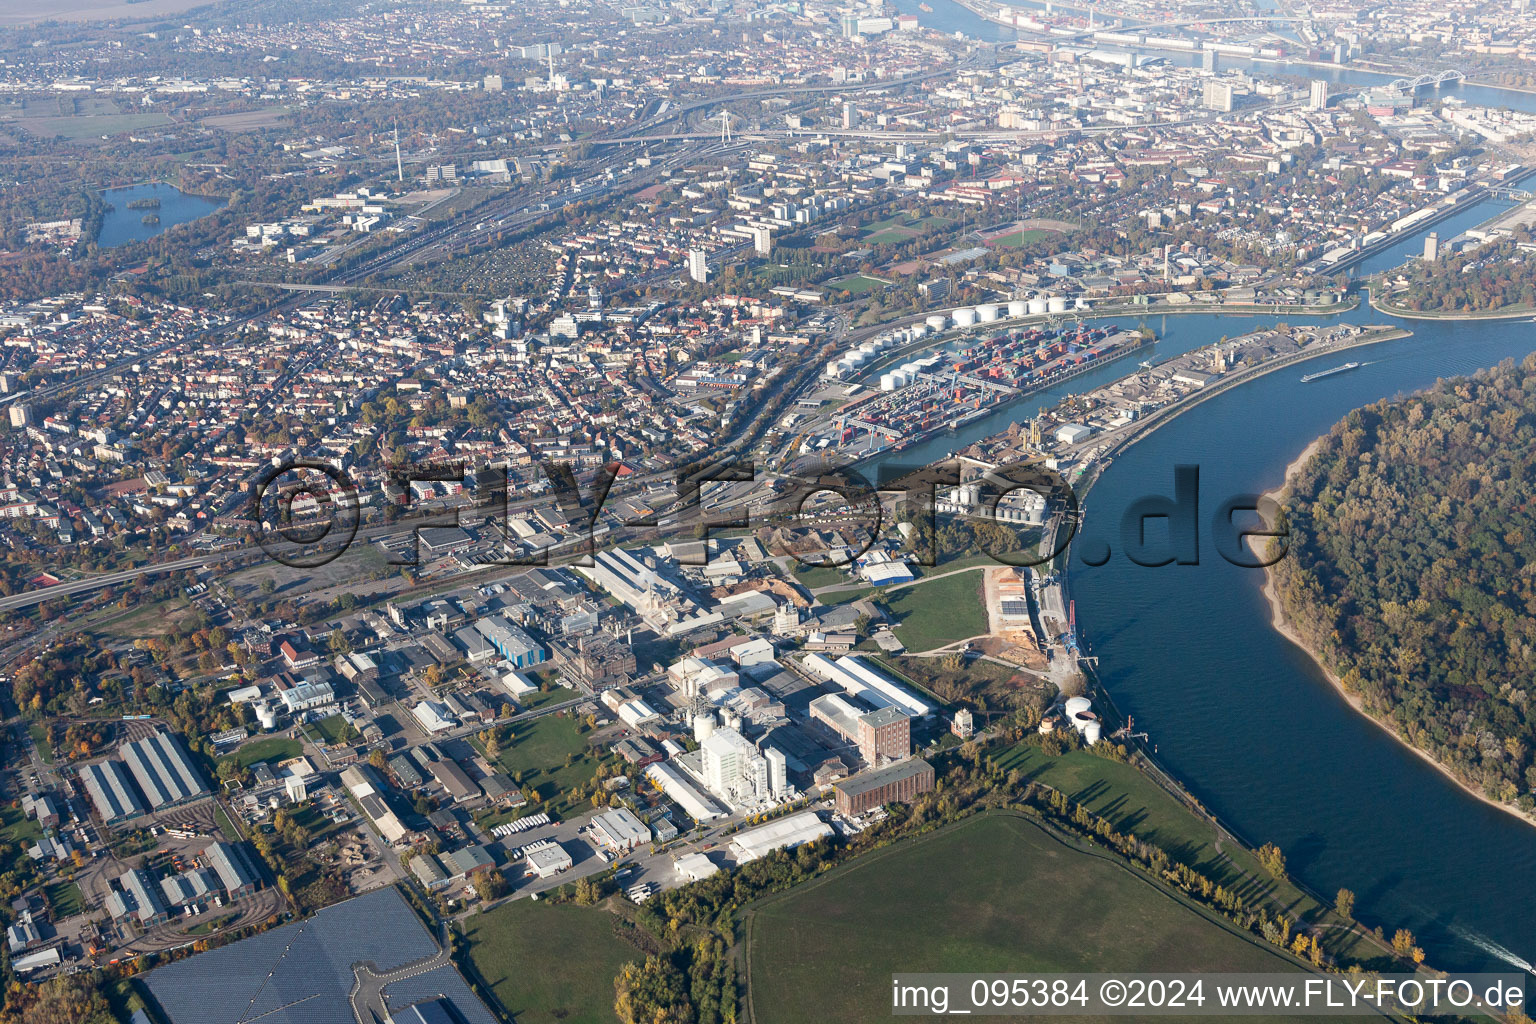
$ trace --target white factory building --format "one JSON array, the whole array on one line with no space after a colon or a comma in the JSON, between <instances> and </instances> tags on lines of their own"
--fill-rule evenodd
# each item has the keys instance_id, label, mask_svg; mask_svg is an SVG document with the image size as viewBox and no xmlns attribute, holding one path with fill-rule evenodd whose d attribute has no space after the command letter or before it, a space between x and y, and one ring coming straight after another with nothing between
<instances>
[{"instance_id":1,"label":"white factory building","mask_svg":"<svg viewBox=\"0 0 1536 1024\"><path fill-rule=\"evenodd\" d=\"M857 655L846 655L833 660L819 653L812 653L805 658L804 666L816 676L877 709L893 706L912 717L921 717L930 713L934 707L871 667Z\"/></svg>"},{"instance_id":2,"label":"white factory building","mask_svg":"<svg viewBox=\"0 0 1536 1024\"><path fill-rule=\"evenodd\" d=\"M747 863L779 849L790 849L831 836L833 830L812 811L803 811L735 835L730 844L730 849L740 863Z\"/></svg>"},{"instance_id":3,"label":"white factory building","mask_svg":"<svg viewBox=\"0 0 1536 1024\"><path fill-rule=\"evenodd\" d=\"M727 811L708 795L695 786L677 767L668 762L657 762L646 767L646 777L665 795L676 803L696 822L706 822L725 816Z\"/></svg>"},{"instance_id":4,"label":"white factory building","mask_svg":"<svg viewBox=\"0 0 1536 1024\"><path fill-rule=\"evenodd\" d=\"M730 727L714 728L713 716L701 716L695 721L696 736L699 740L703 781L712 794L734 806L760 804L778 800L787 794L787 760L783 753L771 747L760 752L755 745Z\"/></svg>"}]
</instances>

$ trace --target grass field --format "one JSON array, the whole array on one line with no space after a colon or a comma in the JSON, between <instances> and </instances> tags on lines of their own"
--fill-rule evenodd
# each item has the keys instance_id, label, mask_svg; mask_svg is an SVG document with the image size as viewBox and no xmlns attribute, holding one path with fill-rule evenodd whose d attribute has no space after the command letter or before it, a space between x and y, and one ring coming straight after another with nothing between
<instances>
[{"instance_id":1,"label":"grass field","mask_svg":"<svg viewBox=\"0 0 1536 1024\"><path fill-rule=\"evenodd\" d=\"M9 123L33 135L41 137L58 137L75 140L116 134L149 127L167 126L172 123L164 113L128 113L93 115L19 118Z\"/></svg>"},{"instance_id":2,"label":"grass field","mask_svg":"<svg viewBox=\"0 0 1536 1024\"><path fill-rule=\"evenodd\" d=\"M61 881L47 886L46 893L55 918L61 918L73 916L83 913L85 909L84 897L77 883Z\"/></svg>"},{"instance_id":3,"label":"grass field","mask_svg":"<svg viewBox=\"0 0 1536 1024\"><path fill-rule=\"evenodd\" d=\"M317 734L328 744L335 744L353 742L358 738L358 732L340 715L332 715L315 722L304 725L306 735L313 737Z\"/></svg>"},{"instance_id":4,"label":"grass field","mask_svg":"<svg viewBox=\"0 0 1536 1024\"><path fill-rule=\"evenodd\" d=\"M1020 816L996 814L969 819L958 826L860 858L817 881L756 905L747 924L750 996L755 1024L797 1024L801 1021L876 1022L890 1019L890 978L896 972L1158 971L1188 970L1278 972L1302 969L1294 960L1187 904L1106 856L1066 844Z\"/></svg>"},{"instance_id":5,"label":"grass field","mask_svg":"<svg viewBox=\"0 0 1536 1024\"><path fill-rule=\"evenodd\" d=\"M835 292L843 291L855 296L863 295L878 288L886 287L890 282L882 279L860 274L834 279L825 283L828 289Z\"/></svg>"},{"instance_id":6,"label":"grass field","mask_svg":"<svg viewBox=\"0 0 1536 1024\"><path fill-rule=\"evenodd\" d=\"M910 652L922 652L988 632L988 621L981 594L983 574L980 570L971 570L888 591L883 598L884 605L898 624L893 631Z\"/></svg>"},{"instance_id":7,"label":"grass field","mask_svg":"<svg viewBox=\"0 0 1536 1024\"><path fill-rule=\"evenodd\" d=\"M1019 770L1025 779L1051 786L1113 824L1159 846L1171 856L1250 900L1269 898L1288 908L1290 914L1310 917L1324 908L1288 882L1275 880L1264 871L1250 851L1231 842L1219 844L1214 826L1196 816L1134 766L1114 762L1083 751L1071 751L1060 757L1050 757L1031 744L1021 744L997 756L998 764L1005 770ZM1351 954L1366 956L1369 951L1350 949Z\"/></svg>"},{"instance_id":8,"label":"grass field","mask_svg":"<svg viewBox=\"0 0 1536 1024\"><path fill-rule=\"evenodd\" d=\"M574 718L556 714L517 724L510 731L500 730L501 753L497 763L503 771L519 781L520 788L530 797L536 794L542 803L538 809L559 814L570 809L562 797L574 786L585 784L596 774L598 760L592 753ZM487 820L498 823L509 818L510 814L498 814ZM472 742L483 754L483 746L477 737ZM566 764L572 754L576 760Z\"/></svg>"},{"instance_id":9,"label":"grass field","mask_svg":"<svg viewBox=\"0 0 1536 1024\"><path fill-rule=\"evenodd\" d=\"M941 227L954 222L950 219L936 216L921 218L911 218L904 214L900 214L875 223L865 228L862 236L865 241L876 244L887 244L898 243L917 236L926 227Z\"/></svg>"},{"instance_id":10,"label":"grass field","mask_svg":"<svg viewBox=\"0 0 1536 1024\"><path fill-rule=\"evenodd\" d=\"M624 963L643 959L643 953L618 935L619 919L606 910L519 900L472 918L466 936L473 968L508 1014L520 1024L613 1024L614 981Z\"/></svg>"},{"instance_id":11,"label":"grass field","mask_svg":"<svg viewBox=\"0 0 1536 1024\"><path fill-rule=\"evenodd\" d=\"M1018 247L1030 243L1057 236L1059 233L1038 229L1016 231L991 239L989 245L1003 247Z\"/></svg>"},{"instance_id":12,"label":"grass field","mask_svg":"<svg viewBox=\"0 0 1536 1024\"><path fill-rule=\"evenodd\" d=\"M280 761L299 756L302 751L302 745L296 740L283 737L269 737L248 743L219 761L233 760L242 768L249 768L259 763Z\"/></svg>"},{"instance_id":13,"label":"grass field","mask_svg":"<svg viewBox=\"0 0 1536 1024\"><path fill-rule=\"evenodd\" d=\"M48 729L40 722L31 722L28 727L29 734L33 741L40 757L43 762L50 765L54 763L54 753L48 737Z\"/></svg>"}]
</instances>

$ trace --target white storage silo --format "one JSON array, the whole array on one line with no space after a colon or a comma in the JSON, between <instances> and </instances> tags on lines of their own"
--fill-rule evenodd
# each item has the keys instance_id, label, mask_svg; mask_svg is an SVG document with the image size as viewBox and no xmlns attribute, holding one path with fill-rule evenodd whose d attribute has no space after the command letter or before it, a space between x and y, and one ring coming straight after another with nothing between
<instances>
[{"instance_id":1,"label":"white storage silo","mask_svg":"<svg viewBox=\"0 0 1536 1024\"><path fill-rule=\"evenodd\" d=\"M872 342L866 342L858 347L858 352L867 356L874 356L879 350L877 345Z\"/></svg>"},{"instance_id":2,"label":"white storage silo","mask_svg":"<svg viewBox=\"0 0 1536 1024\"><path fill-rule=\"evenodd\" d=\"M992 322L997 320L999 316L999 307L995 304L983 304L976 307L977 318L981 322Z\"/></svg>"},{"instance_id":3,"label":"white storage silo","mask_svg":"<svg viewBox=\"0 0 1536 1024\"><path fill-rule=\"evenodd\" d=\"M842 371L841 361L838 359L833 359L828 362L826 368L826 375L830 377L837 377L841 375Z\"/></svg>"},{"instance_id":4,"label":"white storage silo","mask_svg":"<svg viewBox=\"0 0 1536 1024\"><path fill-rule=\"evenodd\" d=\"M256 704L255 709L256 716L262 731L272 731L276 726L276 711L268 704Z\"/></svg>"},{"instance_id":5,"label":"white storage silo","mask_svg":"<svg viewBox=\"0 0 1536 1024\"><path fill-rule=\"evenodd\" d=\"M1058 297L1054 296L1048 298L1048 312L1052 313L1065 312L1067 308L1067 299L1064 297Z\"/></svg>"},{"instance_id":6,"label":"white storage silo","mask_svg":"<svg viewBox=\"0 0 1536 1024\"><path fill-rule=\"evenodd\" d=\"M904 370L897 370L892 372L891 376L893 380L893 389L898 390L902 389L908 386L913 381L911 375Z\"/></svg>"},{"instance_id":7,"label":"white storage silo","mask_svg":"<svg viewBox=\"0 0 1536 1024\"><path fill-rule=\"evenodd\" d=\"M1027 315L1028 311L1028 303L1023 300L1012 300L1007 304L1008 318L1018 318Z\"/></svg>"},{"instance_id":8,"label":"white storage silo","mask_svg":"<svg viewBox=\"0 0 1536 1024\"><path fill-rule=\"evenodd\" d=\"M701 744L714 734L716 723L715 716L711 711L694 716L692 721L695 740Z\"/></svg>"},{"instance_id":9,"label":"white storage silo","mask_svg":"<svg viewBox=\"0 0 1536 1024\"><path fill-rule=\"evenodd\" d=\"M1101 724L1096 720L1087 723L1083 729L1083 737L1086 744L1091 746L1099 742L1101 735Z\"/></svg>"},{"instance_id":10,"label":"white storage silo","mask_svg":"<svg viewBox=\"0 0 1536 1024\"><path fill-rule=\"evenodd\" d=\"M1027 310L1030 315L1036 315L1045 314L1048 310L1048 303L1046 299L1042 297L1039 297L1028 300L1027 305Z\"/></svg>"},{"instance_id":11,"label":"white storage silo","mask_svg":"<svg viewBox=\"0 0 1536 1024\"><path fill-rule=\"evenodd\" d=\"M880 390L888 392L896 390L895 373L883 373L880 378Z\"/></svg>"},{"instance_id":12,"label":"white storage silo","mask_svg":"<svg viewBox=\"0 0 1536 1024\"><path fill-rule=\"evenodd\" d=\"M948 324L948 316L941 314L928 316L925 322L927 326L936 332L942 332Z\"/></svg>"},{"instance_id":13,"label":"white storage silo","mask_svg":"<svg viewBox=\"0 0 1536 1024\"><path fill-rule=\"evenodd\" d=\"M977 314L975 309L968 307L964 307L955 310L953 316L956 327L967 327L974 326L977 321Z\"/></svg>"},{"instance_id":14,"label":"white storage silo","mask_svg":"<svg viewBox=\"0 0 1536 1024\"><path fill-rule=\"evenodd\" d=\"M1078 696L1070 698L1065 702L1065 709L1066 715L1069 720L1075 720L1077 715L1091 710L1091 701L1085 697Z\"/></svg>"}]
</instances>

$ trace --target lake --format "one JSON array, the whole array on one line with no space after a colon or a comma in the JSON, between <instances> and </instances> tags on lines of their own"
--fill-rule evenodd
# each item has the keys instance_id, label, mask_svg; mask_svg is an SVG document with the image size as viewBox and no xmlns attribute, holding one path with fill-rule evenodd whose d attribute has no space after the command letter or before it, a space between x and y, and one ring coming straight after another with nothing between
<instances>
[{"instance_id":1,"label":"lake","mask_svg":"<svg viewBox=\"0 0 1536 1024\"><path fill-rule=\"evenodd\" d=\"M185 193L175 186L165 183L146 183L106 190L102 196L113 208L105 216L98 238L99 247L106 249L151 238L175 226L196 220L226 206L225 200ZM155 198L160 204L158 209L130 209L128 203ZM147 215L158 215L159 224L145 224L142 219Z\"/></svg>"}]
</instances>

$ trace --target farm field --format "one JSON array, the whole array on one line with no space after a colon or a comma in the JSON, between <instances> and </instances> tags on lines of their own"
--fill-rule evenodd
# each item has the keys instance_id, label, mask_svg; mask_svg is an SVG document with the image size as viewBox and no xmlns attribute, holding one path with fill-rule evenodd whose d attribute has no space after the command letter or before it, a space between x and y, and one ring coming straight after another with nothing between
<instances>
[{"instance_id":1,"label":"farm field","mask_svg":"<svg viewBox=\"0 0 1536 1024\"><path fill-rule=\"evenodd\" d=\"M876 1021L890 1019L890 977L897 972L967 972L1096 971L1110 964L1125 972L1186 970L1280 972L1303 969L1295 960L1185 903L1103 854L1061 841L1027 818L992 813L864 857L750 911L747 927L751 1018L759 1024L789 1024L803 1020Z\"/></svg>"},{"instance_id":2,"label":"farm field","mask_svg":"<svg viewBox=\"0 0 1536 1024\"><path fill-rule=\"evenodd\" d=\"M505 1011L520 1024L614 1024L614 982L624 963L643 959L643 952L621 938L616 929L626 926L608 910L519 900L473 918L465 934L471 965Z\"/></svg>"}]
</instances>

